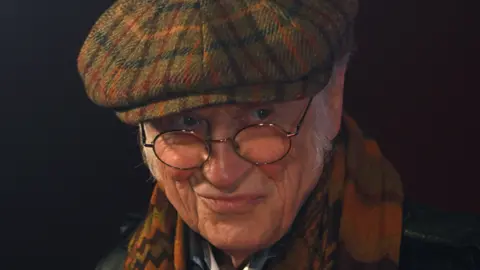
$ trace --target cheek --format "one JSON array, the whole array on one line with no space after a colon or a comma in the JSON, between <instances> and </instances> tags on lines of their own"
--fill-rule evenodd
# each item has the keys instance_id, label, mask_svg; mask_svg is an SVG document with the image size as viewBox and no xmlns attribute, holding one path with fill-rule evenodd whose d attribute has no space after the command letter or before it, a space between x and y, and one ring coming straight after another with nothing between
<instances>
[{"instance_id":1,"label":"cheek","mask_svg":"<svg viewBox=\"0 0 480 270\"><path fill-rule=\"evenodd\" d=\"M192 228L197 228L198 217L196 207L196 198L189 181L189 180L195 172L193 170L185 171L175 169L167 166L160 162L156 162L150 166L152 173L161 189L162 189L169 201L175 208L184 221Z\"/></svg>"},{"instance_id":2,"label":"cheek","mask_svg":"<svg viewBox=\"0 0 480 270\"><path fill-rule=\"evenodd\" d=\"M163 184L168 181L181 182L185 181L193 174L193 170L180 170L172 168L166 165L160 161L152 154L147 153L146 156L147 164L149 168L151 173L155 179Z\"/></svg>"},{"instance_id":3,"label":"cheek","mask_svg":"<svg viewBox=\"0 0 480 270\"><path fill-rule=\"evenodd\" d=\"M281 175L283 175L283 171L285 170L285 165L283 164L281 164L285 162L279 162L272 164L262 165L258 167L268 178L276 182L281 180Z\"/></svg>"},{"instance_id":4,"label":"cheek","mask_svg":"<svg viewBox=\"0 0 480 270\"><path fill-rule=\"evenodd\" d=\"M173 169L174 168L168 168L164 169L168 172L165 173L168 174L170 181L173 181L177 183L178 184L188 184L188 179L193 175L194 171L192 170L185 171Z\"/></svg>"},{"instance_id":5,"label":"cheek","mask_svg":"<svg viewBox=\"0 0 480 270\"><path fill-rule=\"evenodd\" d=\"M188 179L193 175L194 171L192 170L178 170L165 165L159 161L149 162L150 171L155 179L160 185L163 189L167 188L168 189L185 186L189 184Z\"/></svg>"}]
</instances>

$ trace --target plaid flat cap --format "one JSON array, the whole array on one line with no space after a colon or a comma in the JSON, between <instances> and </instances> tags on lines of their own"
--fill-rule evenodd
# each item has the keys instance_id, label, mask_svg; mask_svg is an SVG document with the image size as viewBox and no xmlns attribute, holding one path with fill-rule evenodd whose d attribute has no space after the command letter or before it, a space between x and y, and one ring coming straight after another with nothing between
<instances>
[{"instance_id":1,"label":"plaid flat cap","mask_svg":"<svg viewBox=\"0 0 480 270\"><path fill-rule=\"evenodd\" d=\"M85 86L88 97L98 105L113 109L123 122L131 124L191 109L217 104L230 104L248 102L288 101L315 95L328 84L335 60L349 52L353 43L353 21L358 9L358 0L117 0L96 22L82 47L78 59L78 69Z\"/></svg>"}]
</instances>

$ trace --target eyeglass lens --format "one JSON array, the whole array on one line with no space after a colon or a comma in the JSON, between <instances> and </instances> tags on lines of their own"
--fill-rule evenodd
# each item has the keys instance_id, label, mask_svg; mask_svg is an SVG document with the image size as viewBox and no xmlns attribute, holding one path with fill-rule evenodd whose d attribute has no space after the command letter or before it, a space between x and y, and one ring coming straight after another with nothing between
<instances>
[{"instance_id":1,"label":"eyeglass lens","mask_svg":"<svg viewBox=\"0 0 480 270\"><path fill-rule=\"evenodd\" d=\"M290 140L285 132L274 125L260 125L248 127L242 130L235 136L233 146L238 155L251 162L258 164L264 164L274 162L284 157L290 149ZM155 140L154 149L155 153L160 160L166 164L176 168L187 169L201 166L209 157L209 144L201 138L191 133L178 131L164 133Z\"/></svg>"}]
</instances>

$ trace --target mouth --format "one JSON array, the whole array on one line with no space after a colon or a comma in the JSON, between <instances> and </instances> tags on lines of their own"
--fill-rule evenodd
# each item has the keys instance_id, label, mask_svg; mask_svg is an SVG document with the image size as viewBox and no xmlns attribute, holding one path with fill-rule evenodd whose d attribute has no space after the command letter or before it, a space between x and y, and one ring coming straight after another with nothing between
<instances>
[{"instance_id":1,"label":"mouth","mask_svg":"<svg viewBox=\"0 0 480 270\"><path fill-rule=\"evenodd\" d=\"M249 212L259 204L265 200L265 196L255 195L250 195L246 196L242 196L222 197L208 197L198 196L204 205L212 211L221 214L243 214Z\"/></svg>"}]
</instances>

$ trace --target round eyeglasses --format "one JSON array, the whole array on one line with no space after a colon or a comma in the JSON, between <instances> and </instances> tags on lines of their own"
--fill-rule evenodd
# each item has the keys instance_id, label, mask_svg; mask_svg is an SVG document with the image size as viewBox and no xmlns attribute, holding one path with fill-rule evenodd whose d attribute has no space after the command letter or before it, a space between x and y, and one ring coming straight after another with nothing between
<instances>
[{"instance_id":1,"label":"round eyeglasses","mask_svg":"<svg viewBox=\"0 0 480 270\"><path fill-rule=\"evenodd\" d=\"M306 107L298 123L294 132L287 132L277 125L265 123L252 125L240 129L233 137L221 139L206 139L202 138L190 130L180 130L166 131L156 135L151 143L146 143L145 130L143 124L141 124L142 131L142 140L144 147L152 148L156 157L163 163L171 167L182 170L188 170L202 167L207 162L211 155L213 143L230 143L237 155L243 159L256 165L262 165L274 163L284 158L289 152L291 148L291 138L297 136L310 106L312 99L309 99Z\"/></svg>"}]
</instances>

